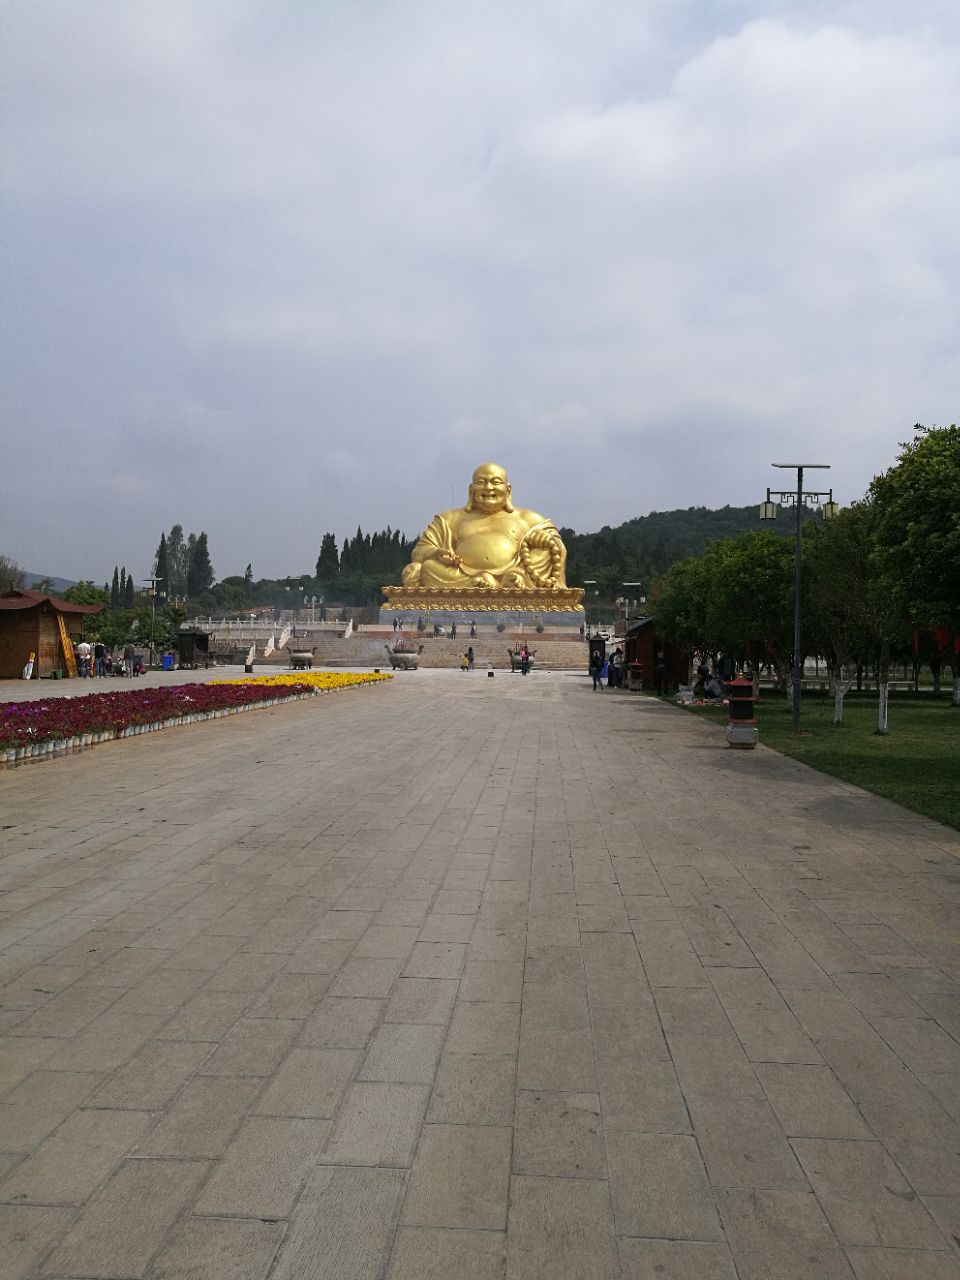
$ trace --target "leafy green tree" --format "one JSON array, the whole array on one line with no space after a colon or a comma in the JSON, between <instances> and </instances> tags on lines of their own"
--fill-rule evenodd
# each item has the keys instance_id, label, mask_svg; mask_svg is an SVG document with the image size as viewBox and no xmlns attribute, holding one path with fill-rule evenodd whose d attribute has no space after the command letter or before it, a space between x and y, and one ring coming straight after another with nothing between
<instances>
[{"instance_id":1,"label":"leafy green tree","mask_svg":"<svg viewBox=\"0 0 960 1280\"><path fill-rule=\"evenodd\" d=\"M897 464L871 482L870 495L876 510L876 545L880 567L886 578L889 591L901 599L914 625L945 628L954 642L951 654L953 669L953 704L960 707L960 654L955 647L960 635L960 428L955 424L945 428L928 428L916 423L914 440L902 444Z\"/></svg>"},{"instance_id":2,"label":"leafy green tree","mask_svg":"<svg viewBox=\"0 0 960 1280\"><path fill-rule=\"evenodd\" d=\"M654 623L658 635L667 642L675 645L691 655L710 652L712 646L707 625L707 579L703 560L698 556L677 561L656 581L652 593Z\"/></svg>"},{"instance_id":3,"label":"leafy green tree","mask_svg":"<svg viewBox=\"0 0 960 1280\"><path fill-rule=\"evenodd\" d=\"M842 722L844 696L851 686L857 668L875 657L875 634L870 624L876 612L872 601L878 589L873 559L875 550L872 513L866 503L858 503L844 510L834 519L804 528L804 632L813 647L825 656L834 694L834 725Z\"/></svg>"},{"instance_id":4,"label":"leafy green tree","mask_svg":"<svg viewBox=\"0 0 960 1280\"><path fill-rule=\"evenodd\" d=\"M86 580L75 584L63 592L62 598L72 603L83 604L97 604L110 605L110 593L94 585L92 581Z\"/></svg>"}]
</instances>

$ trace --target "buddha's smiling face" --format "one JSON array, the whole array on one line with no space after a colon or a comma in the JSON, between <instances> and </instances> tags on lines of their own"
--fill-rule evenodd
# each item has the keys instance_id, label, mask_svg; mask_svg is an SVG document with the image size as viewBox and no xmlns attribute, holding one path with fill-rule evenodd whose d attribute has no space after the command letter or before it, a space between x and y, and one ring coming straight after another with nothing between
<instances>
[{"instance_id":1,"label":"buddha's smiling face","mask_svg":"<svg viewBox=\"0 0 960 1280\"><path fill-rule=\"evenodd\" d=\"M511 490L505 471L496 465L488 464L477 469L473 475L470 489L473 507L478 510L488 513L504 510L509 502Z\"/></svg>"}]
</instances>

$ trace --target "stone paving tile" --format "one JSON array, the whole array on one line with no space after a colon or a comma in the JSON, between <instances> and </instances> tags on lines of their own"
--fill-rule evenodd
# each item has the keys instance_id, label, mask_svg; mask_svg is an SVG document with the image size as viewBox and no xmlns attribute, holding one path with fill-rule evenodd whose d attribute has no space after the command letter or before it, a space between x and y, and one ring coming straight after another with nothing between
<instances>
[{"instance_id":1,"label":"stone paving tile","mask_svg":"<svg viewBox=\"0 0 960 1280\"><path fill-rule=\"evenodd\" d=\"M714 1187L770 1189L786 1189L807 1185L791 1148L767 1102L755 1099L692 1095L688 1098L694 1133L699 1141L710 1180Z\"/></svg>"},{"instance_id":2,"label":"stone paving tile","mask_svg":"<svg viewBox=\"0 0 960 1280\"><path fill-rule=\"evenodd\" d=\"M606 1140L613 1203L618 1235L720 1242L725 1238L695 1138L678 1135L625 1133L610 1133Z\"/></svg>"},{"instance_id":3,"label":"stone paving tile","mask_svg":"<svg viewBox=\"0 0 960 1280\"><path fill-rule=\"evenodd\" d=\"M398 1231L387 1280L449 1280L462 1277L466 1280L503 1280L506 1263L506 1233L490 1231L439 1229L402 1226Z\"/></svg>"},{"instance_id":4,"label":"stone paving tile","mask_svg":"<svg viewBox=\"0 0 960 1280\"><path fill-rule=\"evenodd\" d=\"M299 1044L310 1047L364 1048L383 1014L384 1000L361 998L342 998L324 997L313 1016L305 1022L299 1036Z\"/></svg>"},{"instance_id":5,"label":"stone paving tile","mask_svg":"<svg viewBox=\"0 0 960 1280\"><path fill-rule=\"evenodd\" d=\"M467 682L457 673L421 671L423 679L103 748L101 753L0 775L5 825L0 881L0 1246L13 1275L263 1278L336 1277L621 1277L625 1280L781 1280L788 1276L939 1280L960 1262L960 1012L955 835L768 753L730 754L718 729L632 694L591 700L582 676ZM106 1234L107 1215L139 1214L129 1250ZM711 794L710 812L691 812L690 795ZM6 1193L60 1202L2 1204ZM129 770L101 769L108 753ZM144 775L151 789L116 783ZM389 734L389 755L369 748ZM609 774L611 740L621 778Z\"/></svg>"},{"instance_id":6,"label":"stone paving tile","mask_svg":"<svg viewBox=\"0 0 960 1280\"><path fill-rule=\"evenodd\" d=\"M960 1267L954 1255L929 1251L858 1248L849 1248L846 1253L857 1280L956 1280L960 1272Z\"/></svg>"},{"instance_id":7,"label":"stone paving tile","mask_svg":"<svg viewBox=\"0 0 960 1280\"><path fill-rule=\"evenodd\" d=\"M811 1193L802 1191L772 1190L753 1191L721 1189L717 1193L723 1224L742 1280L812 1280L851 1280L851 1267L833 1235L816 1199Z\"/></svg>"},{"instance_id":8,"label":"stone paving tile","mask_svg":"<svg viewBox=\"0 0 960 1280\"><path fill-rule=\"evenodd\" d=\"M291 1219L289 1232L272 1277L276 1280L300 1280L307 1275L318 1280L378 1280L382 1276L391 1245L405 1187L406 1173L399 1170L379 1168L318 1168L313 1173Z\"/></svg>"},{"instance_id":9,"label":"stone paving tile","mask_svg":"<svg viewBox=\"0 0 960 1280\"><path fill-rule=\"evenodd\" d=\"M195 1206L195 1213L254 1218L284 1218L288 1217L307 1174L315 1165L330 1129L330 1121L315 1119L295 1119L255 1116L247 1119L225 1152Z\"/></svg>"},{"instance_id":10,"label":"stone paving tile","mask_svg":"<svg viewBox=\"0 0 960 1280\"><path fill-rule=\"evenodd\" d=\"M292 1117L332 1118L342 1095L354 1073L360 1056L356 1051L348 1049L327 1049L293 1048L256 1103L256 1114Z\"/></svg>"},{"instance_id":11,"label":"stone paving tile","mask_svg":"<svg viewBox=\"0 0 960 1280\"><path fill-rule=\"evenodd\" d=\"M727 1244L622 1238L620 1242L620 1256L623 1280L737 1280L737 1275L729 1248Z\"/></svg>"},{"instance_id":12,"label":"stone paving tile","mask_svg":"<svg viewBox=\"0 0 960 1280\"><path fill-rule=\"evenodd\" d=\"M184 1221L148 1270L149 1280L264 1280L281 1244L285 1226L279 1222L264 1222L245 1219L190 1218Z\"/></svg>"},{"instance_id":13,"label":"stone paving tile","mask_svg":"<svg viewBox=\"0 0 960 1280\"><path fill-rule=\"evenodd\" d=\"M401 1083L433 1084L436 1073L436 1067L445 1034L445 1028L419 1024L394 1024L382 1026L375 1032L357 1079Z\"/></svg>"},{"instance_id":14,"label":"stone paving tile","mask_svg":"<svg viewBox=\"0 0 960 1280\"><path fill-rule=\"evenodd\" d=\"M513 1057L499 1056L462 1055L445 1051L441 1059L426 1118L431 1123L477 1125L488 1124L504 1126L512 1125L514 1116L516 1065Z\"/></svg>"},{"instance_id":15,"label":"stone paving tile","mask_svg":"<svg viewBox=\"0 0 960 1280\"><path fill-rule=\"evenodd\" d=\"M606 1183L593 1180L516 1176L511 1179L511 1198L508 1231L508 1280L581 1280L585 1275L597 1280L621 1280L613 1215Z\"/></svg>"},{"instance_id":16,"label":"stone paving tile","mask_svg":"<svg viewBox=\"0 0 960 1280\"><path fill-rule=\"evenodd\" d=\"M89 1203L41 1269L44 1275L141 1277L172 1224L192 1201L209 1168L206 1163L184 1161L128 1160Z\"/></svg>"},{"instance_id":17,"label":"stone paving tile","mask_svg":"<svg viewBox=\"0 0 960 1280\"><path fill-rule=\"evenodd\" d=\"M519 1091L514 1134L513 1173L563 1177L606 1178L606 1168L599 1096L590 1094Z\"/></svg>"},{"instance_id":18,"label":"stone paving tile","mask_svg":"<svg viewBox=\"0 0 960 1280\"><path fill-rule=\"evenodd\" d=\"M74 1113L0 1184L0 1202L75 1205L82 1204L131 1149L153 1122L153 1116L143 1112L126 1111L81 1110Z\"/></svg>"},{"instance_id":19,"label":"stone paving tile","mask_svg":"<svg viewBox=\"0 0 960 1280\"><path fill-rule=\"evenodd\" d=\"M792 1144L803 1169L838 1239L845 1245L871 1245L905 1248L938 1248L944 1245L942 1234L892 1160L879 1142L797 1139Z\"/></svg>"},{"instance_id":20,"label":"stone paving tile","mask_svg":"<svg viewBox=\"0 0 960 1280\"><path fill-rule=\"evenodd\" d=\"M0 1107L0 1152L30 1152L55 1130L104 1080L103 1074L89 1073L54 1072L42 1070L30 1074L6 1095Z\"/></svg>"},{"instance_id":21,"label":"stone paving tile","mask_svg":"<svg viewBox=\"0 0 960 1280\"><path fill-rule=\"evenodd\" d=\"M755 1066L756 1073L784 1131L789 1137L868 1138L872 1134L852 1101L827 1067L773 1063L760 1063Z\"/></svg>"},{"instance_id":22,"label":"stone paving tile","mask_svg":"<svg viewBox=\"0 0 960 1280\"><path fill-rule=\"evenodd\" d=\"M352 1085L346 1095L322 1159L324 1163L409 1168L412 1161L422 1119L430 1093L429 1086L359 1082Z\"/></svg>"},{"instance_id":23,"label":"stone paving tile","mask_svg":"<svg viewBox=\"0 0 960 1280\"><path fill-rule=\"evenodd\" d=\"M262 1080L212 1077L190 1079L153 1130L135 1150L137 1156L201 1159L210 1159L221 1156L232 1136L262 1088Z\"/></svg>"},{"instance_id":24,"label":"stone paving tile","mask_svg":"<svg viewBox=\"0 0 960 1280\"><path fill-rule=\"evenodd\" d=\"M0 1256L2 1260L4 1280L20 1280L35 1272L38 1263L53 1241L69 1224L73 1215L71 1209L22 1205L0 1205Z\"/></svg>"},{"instance_id":25,"label":"stone paving tile","mask_svg":"<svg viewBox=\"0 0 960 1280\"><path fill-rule=\"evenodd\" d=\"M411 1172L402 1218L406 1225L504 1230L507 1224L508 1189L510 1176L511 1130L506 1127L426 1124Z\"/></svg>"}]
</instances>

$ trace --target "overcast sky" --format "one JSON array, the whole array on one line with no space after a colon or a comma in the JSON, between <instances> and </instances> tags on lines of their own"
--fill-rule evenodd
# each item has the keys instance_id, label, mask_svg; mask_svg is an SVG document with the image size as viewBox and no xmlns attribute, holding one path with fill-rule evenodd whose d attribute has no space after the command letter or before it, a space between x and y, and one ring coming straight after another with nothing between
<instances>
[{"instance_id":1,"label":"overcast sky","mask_svg":"<svg viewBox=\"0 0 960 1280\"><path fill-rule=\"evenodd\" d=\"M104 581L118 561L146 575L162 528L206 529L216 575L312 573L322 533L397 527L415 535L438 509L462 504L471 470L488 459L508 467L517 501L583 533L657 509L759 502L777 461L826 462L839 501L861 497L872 475L891 465L912 424L957 421L960 335L960 4L948 0L283 0L0 0L3 450L0 459L0 548L31 570Z\"/></svg>"}]
</instances>

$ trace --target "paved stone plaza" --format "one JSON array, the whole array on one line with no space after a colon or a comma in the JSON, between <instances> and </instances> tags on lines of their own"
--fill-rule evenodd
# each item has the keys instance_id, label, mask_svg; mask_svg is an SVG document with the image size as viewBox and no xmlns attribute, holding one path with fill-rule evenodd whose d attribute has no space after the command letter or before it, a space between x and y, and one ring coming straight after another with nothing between
<instances>
[{"instance_id":1,"label":"paved stone plaza","mask_svg":"<svg viewBox=\"0 0 960 1280\"><path fill-rule=\"evenodd\" d=\"M0 1275L22 1277L281 1280L944 1280L960 1276L960 839L953 833L766 751L731 752L716 727L637 695L592 692L585 677L416 671L379 686L142 737L0 775Z\"/></svg>"}]
</instances>

